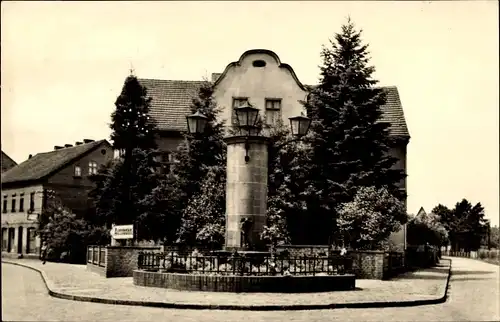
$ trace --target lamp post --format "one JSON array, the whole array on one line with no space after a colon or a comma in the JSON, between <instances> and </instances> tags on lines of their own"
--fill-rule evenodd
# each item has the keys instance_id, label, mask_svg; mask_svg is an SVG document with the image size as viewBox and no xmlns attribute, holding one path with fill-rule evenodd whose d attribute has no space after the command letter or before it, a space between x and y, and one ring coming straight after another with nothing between
<instances>
[{"instance_id":1,"label":"lamp post","mask_svg":"<svg viewBox=\"0 0 500 322\"><path fill-rule=\"evenodd\" d=\"M238 135L231 135L224 138L227 146L226 205L226 226L225 249L242 251L263 249L265 246L260 239L260 235L266 223L267 201L268 157L268 138L259 134L260 129L258 125L259 117L259 110L249 105L245 105L236 109ZM286 144L299 140L306 135L311 123L310 119L303 115L289 118L292 135L296 138L289 141ZM202 134L206 128L207 117L198 112L187 117L188 131L193 134Z\"/></svg>"}]
</instances>

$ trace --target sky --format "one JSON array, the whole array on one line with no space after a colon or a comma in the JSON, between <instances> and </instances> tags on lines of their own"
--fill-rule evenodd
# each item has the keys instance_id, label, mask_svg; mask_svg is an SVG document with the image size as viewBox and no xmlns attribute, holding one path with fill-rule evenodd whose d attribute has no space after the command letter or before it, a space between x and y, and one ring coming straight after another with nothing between
<instances>
[{"instance_id":1,"label":"sky","mask_svg":"<svg viewBox=\"0 0 500 322\"><path fill-rule=\"evenodd\" d=\"M452 207L464 197L474 204L480 201L493 225L499 223L499 116L498 1L485 1L395 2L357 1L222 2L18 2L1 2L1 149L19 163L27 159L28 155L52 150L54 145L72 144L85 138L95 139L110 138L109 124L115 101L131 68L139 78L200 80L224 69L229 63L237 60L245 50L258 48L269 49L277 53L283 63L290 64L303 84L318 83L321 47L329 42L349 16L362 33L362 40L370 45L371 63L377 69L373 76L382 85L394 85L398 88L411 138L408 148L408 212L416 214L421 206L428 212L439 203Z\"/></svg>"}]
</instances>

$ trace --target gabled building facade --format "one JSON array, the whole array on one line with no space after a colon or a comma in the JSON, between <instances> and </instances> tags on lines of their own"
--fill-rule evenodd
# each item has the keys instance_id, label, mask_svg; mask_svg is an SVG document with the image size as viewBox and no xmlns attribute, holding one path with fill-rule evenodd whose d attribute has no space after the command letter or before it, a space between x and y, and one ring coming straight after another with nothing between
<instances>
[{"instance_id":1,"label":"gabled building facade","mask_svg":"<svg viewBox=\"0 0 500 322\"><path fill-rule=\"evenodd\" d=\"M277 54L269 50L255 49L244 52L238 60L227 65L222 73L213 73L211 82L214 86L214 96L218 105L222 110L221 116L228 128L234 125L235 121L234 108L249 102L255 107L259 108L265 124L272 125L280 118L288 126L288 117L300 115L302 111L307 114L301 102L306 100L312 87L301 83L291 66L280 61ZM187 131L186 116L190 114L190 106L193 98L198 95L198 89L205 83L201 81L185 81L150 79L139 79L140 83L147 88L149 95L153 98L150 113L157 123L158 129L158 145L163 154L162 158L166 169L170 167L173 161L170 152L175 151L182 139L182 132ZM403 170L406 174L406 163L407 145L410 139L397 87L383 87L387 95L386 104L381 107L383 113L381 121L389 123L390 134L396 142L389 153L399 160L394 167ZM394 235L396 242L401 244L405 234L403 228L399 233ZM400 188L406 192L406 178L400 182Z\"/></svg>"},{"instance_id":2,"label":"gabled building facade","mask_svg":"<svg viewBox=\"0 0 500 322\"><path fill-rule=\"evenodd\" d=\"M53 193L63 205L72 210L76 215L84 216L89 207L88 193L93 187L90 176L97 173L99 167L113 160L113 150L110 144L105 140L96 141L92 140L85 140L74 145L55 146L53 151L37 154L2 174L1 204L2 214L1 218L2 238L2 253L21 254L39 254L40 240L35 234L38 218L42 214L47 201L47 192Z\"/></svg>"}]
</instances>

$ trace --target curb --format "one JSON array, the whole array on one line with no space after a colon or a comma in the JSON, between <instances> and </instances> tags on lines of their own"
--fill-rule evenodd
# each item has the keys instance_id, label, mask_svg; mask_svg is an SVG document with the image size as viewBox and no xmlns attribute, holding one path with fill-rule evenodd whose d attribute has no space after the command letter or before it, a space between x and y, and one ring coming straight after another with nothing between
<instances>
[{"instance_id":1,"label":"curb","mask_svg":"<svg viewBox=\"0 0 500 322\"><path fill-rule=\"evenodd\" d=\"M57 298L76 301L106 304L151 307L175 309L206 310L226 310L249 311L288 311L311 310L339 309L348 308L379 308L402 307L408 307L440 304L446 302L448 296L448 292L451 275L452 259L441 259L449 261L448 275L443 296L433 299L402 301L380 302L337 303L326 304L286 305L226 305L204 304L190 304L161 302L106 299L86 296L70 295L54 291L49 287L48 279L44 272L31 266L21 264L2 260L3 263L24 267L30 269L39 273L42 278L50 296Z\"/></svg>"}]
</instances>

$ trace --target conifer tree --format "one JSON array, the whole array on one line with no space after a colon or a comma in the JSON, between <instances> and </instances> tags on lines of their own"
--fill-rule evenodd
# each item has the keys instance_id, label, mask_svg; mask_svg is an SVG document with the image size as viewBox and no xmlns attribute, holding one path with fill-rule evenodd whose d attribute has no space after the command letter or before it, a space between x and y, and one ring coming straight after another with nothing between
<instances>
[{"instance_id":1,"label":"conifer tree","mask_svg":"<svg viewBox=\"0 0 500 322\"><path fill-rule=\"evenodd\" d=\"M336 231L336 209L342 203L352 201L359 187L373 186L377 188L386 187L394 195L398 191L396 185L403 177L402 171L390 169L397 160L386 154L392 144L387 124L379 121L382 113L380 108L385 102L385 94L383 89L375 88L377 81L371 78L375 68L369 65L368 46L363 44L361 38L361 31L356 31L354 24L349 20L340 33L335 35L335 39L330 41L330 48L324 46L321 53L323 60L319 85L313 89L305 105L309 115L313 120L311 126L312 168L310 173L311 187L308 191L308 208L311 214L310 220L314 223L316 235L322 239L314 241L323 243L335 241L330 238L332 232Z\"/></svg>"},{"instance_id":2,"label":"conifer tree","mask_svg":"<svg viewBox=\"0 0 500 322\"><path fill-rule=\"evenodd\" d=\"M97 215L104 219L108 227L112 224L136 224L136 230L140 227L138 218L145 211L140 202L148 195L156 185L156 178L154 170L156 165L155 156L156 151L155 132L156 127L149 115L151 99L147 94L147 89L141 85L139 81L133 74L126 78L122 90L115 103L116 108L111 116L112 122L110 126L112 130L111 137L114 149L120 151L122 158L113 162L112 166L105 170L95 179L104 181L97 184L98 188L94 194ZM140 239L148 239L147 235L142 235Z\"/></svg>"},{"instance_id":3,"label":"conifer tree","mask_svg":"<svg viewBox=\"0 0 500 322\"><path fill-rule=\"evenodd\" d=\"M224 133L224 122L217 118L221 110L217 105L213 96L213 85L207 82L199 88L198 97L194 98L191 105L191 113L199 111L207 117L207 125L204 133L200 134L184 133L184 140L179 146L174 156L177 161L172 173L176 177L175 190L178 208L182 212L187 206L189 200L200 192L201 186L201 178L205 177L210 167L219 167L225 170L226 164L226 147L223 141Z\"/></svg>"}]
</instances>

